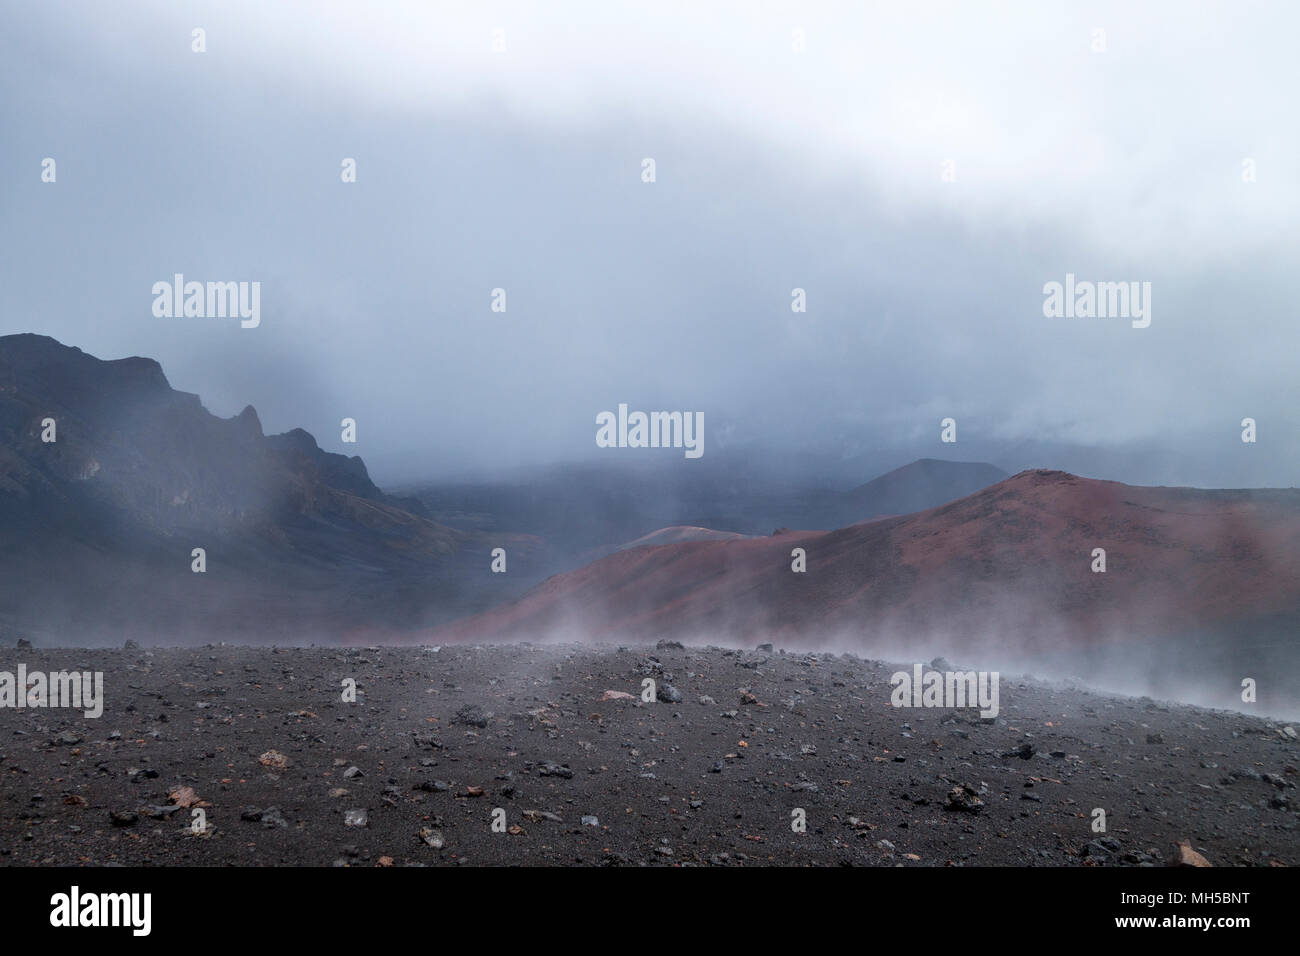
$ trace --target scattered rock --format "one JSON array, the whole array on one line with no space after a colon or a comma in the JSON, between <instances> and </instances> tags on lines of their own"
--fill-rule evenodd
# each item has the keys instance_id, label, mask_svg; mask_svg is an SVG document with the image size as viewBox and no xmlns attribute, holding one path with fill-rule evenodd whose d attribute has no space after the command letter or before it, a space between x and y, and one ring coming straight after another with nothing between
<instances>
[{"instance_id":1,"label":"scattered rock","mask_svg":"<svg viewBox=\"0 0 1300 956\"><path fill-rule=\"evenodd\" d=\"M527 821L535 823L545 821L560 823L564 822L561 816L552 812L536 810L525 810L522 815Z\"/></svg>"},{"instance_id":2,"label":"scattered rock","mask_svg":"<svg viewBox=\"0 0 1300 956\"><path fill-rule=\"evenodd\" d=\"M156 820L163 820L167 819L182 808L177 805L171 805L167 806L159 805L147 805L139 809L140 814Z\"/></svg>"},{"instance_id":3,"label":"scattered rock","mask_svg":"<svg viewBox=\"0 0 1300 956\"><path fill-rule=\"evenodd\" d=\"M1171 866L1210 867L1213 865L1203 856L1194 850L1186 840L1175 844L1175 852L1170 862Z\"/></svg>"},{"instance_id":4,"label":"scattered rock","mask_svg":"<svg viewBox=\"0 0 1300 956\"><path fill-rule=\"evenodd\" d=\"M453 719L453 723L480 728L488 727L489 715L478 705L470 704L459 709Z\"/></svg>"},{"instance_id":5,"label":"scattered rock","mask_svg":"<svg viewBox=\"0 0 1300 956\"><path fill-rule=\"evenodd\" d=\"M264 809L252 809L241 812L241 821L261 823L266 829L271 829L287 827L288 824L277 807L271 807Z\"/></svg>"},{"instance_id":6,"label":"scattered rock","mask_svg":"<svg viewBox=\"0 0 1300 956\"><path fill-rule=\"evenodd\" d=\"M946 799L945 808L951 810L974 813L978 812L985 807L985 803L979 798L977 789L967 784L961 784L953 788L949 792Z\"/></svg>"},{"instance_id":7,"label":"scattered rock","mask_svg":"<svg viewBox=\"0 0 1300 956\"><path fill-rule=\"evenodd\" d=\"M207 807L211 804L199 799L192 787L186 786L181 786L170 791L168 795L170 802L181 808L200 807Z\"/></svg>"},{"instance_id":8,"label":"scattered rock","mask_svg":"<svg viewBox=\"0 0 1300 956\"><path fill-rule=\"evenodd\" d=\"M1079 853L1082 857L1104 863L1120 852L1121 844L1113 838L1105 837L1086 843Z\"/></svg>"},{"instance_id":9,"label":"scattered rock","mask_svg":"<svg viewBox=\"0 0 1300 956\"><path fill-rule=\"evenodd\" d=\"M289 764L289 759L283 754L275 750L268 750L259 757L259 763L266 767L276 770L283 770L287 768Z\"/></svg>"}]
</instances>

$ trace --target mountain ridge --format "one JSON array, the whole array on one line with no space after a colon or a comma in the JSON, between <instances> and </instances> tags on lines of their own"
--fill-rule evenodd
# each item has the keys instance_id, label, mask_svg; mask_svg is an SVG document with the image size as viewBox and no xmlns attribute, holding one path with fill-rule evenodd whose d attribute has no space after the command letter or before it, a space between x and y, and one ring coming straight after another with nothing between
<instances>
[{"instance_id":1,"label":"mountain ridge","mask_svg":"<svg viewBox=\"0 0 1300 956\"><path fill-rule=\"evenodd\" d=\"M158 361L137 357L104 361L44 335L0 336L0 568L15 585L0 607L0 625L32 633L70 628L129 636L161 630L187 635L256 634L259 622L283 634L296 619L305 633L417 627L482 606L514 582L486 585L487 551L508 545L522 566L538 542L523 535L480 536L432 522L419 503L387 495L372 482L362 459L324 451L303 428L267 437L252 405L227 420L211 414L196 395L172 389ZM207 567L201 575L191 570L193 548L204 548Z\"/></svg>"}]
</instances>

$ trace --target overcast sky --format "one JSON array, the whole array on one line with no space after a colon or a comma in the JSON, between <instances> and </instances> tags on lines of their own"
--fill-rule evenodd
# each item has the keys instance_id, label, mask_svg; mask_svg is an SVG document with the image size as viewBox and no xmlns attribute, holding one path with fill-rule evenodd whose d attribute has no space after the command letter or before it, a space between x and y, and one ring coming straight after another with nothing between
<instances>
[{"instance_id":1,"label":"overcast sky","mask_svg":"<svg viewBox=\"0 0 1300 956\"><path fill-rule=\"evenodd\" d=\"M1114 478L1292 486L1300 447L1296 281L1300 256L1300 137L1295 4L861 3L395 3L261 2L45 3L7 6L0 22L0 332L39 331L105 358L139 354L160 359L171 382L226 417L253 403L267 432L306 426L327 449L362 454L381 483L614 453L595 448L595 414L618 406L704 412L706 457L733 447L846 458L881 447L951 458L1013 456L1005 449L1098 446L1098 461L1194 459L1184 473L1119 466ZM236 319L156 318L151 287L179 272L188 279L261 282L261 326L243 330ZM1043 316L1043 286L1070 273L1082 280L1151 282L1151 323ZM939 445L939 419L958 419L958 446ZM357 419L359 444L341 444L338 421ZM1240 420L1258 419L1258 445L1240 443ZM793 288L806 289L807 313L791 312ZM43 158L56 160L57 182L41 182ZM507 290L507 312L490 311L496 287ZM357 160L355 184L339 177L346 157ZM655 159L656 182L642 182L643 158ZM206 53L192 52L194 28L205 30Z\"/></svg>"}]
</instances>

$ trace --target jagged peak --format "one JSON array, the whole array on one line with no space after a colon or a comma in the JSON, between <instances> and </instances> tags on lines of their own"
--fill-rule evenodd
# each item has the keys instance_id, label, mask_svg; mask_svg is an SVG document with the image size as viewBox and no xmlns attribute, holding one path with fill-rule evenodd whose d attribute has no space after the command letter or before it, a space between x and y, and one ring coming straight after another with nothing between
<instances>
[{"instance_id":1,"label":"jagged peak","mask_svg":"<svg viewBox=\"0 0 1300 956\"><path fill-rule=\"evenodd\" d=\"M250 404L245 406L245 408L236 416L235 421L244 428L255 431L257 435L261 436L263 431L260 419L254 407Z\"/></svg>"},{"instance_id":2,"label":"jagged peak","mask_svg":"<svg viewBox=\"0 0 1300 956\"><path fill-rule=\"evenodd\" d=\"M320 450L317 441L311 433L302 428L298 427L280 434L269 436L272 441L304 453L312 453Z\"/></svg>"}]
</instances>

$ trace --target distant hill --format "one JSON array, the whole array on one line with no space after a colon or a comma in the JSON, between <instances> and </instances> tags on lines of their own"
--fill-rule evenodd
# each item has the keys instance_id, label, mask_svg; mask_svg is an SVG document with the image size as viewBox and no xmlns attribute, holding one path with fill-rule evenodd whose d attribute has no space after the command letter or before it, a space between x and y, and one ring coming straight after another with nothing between
<instances>
[{"instance_id":1,"label":"distant hill","mask_svg":"<svg viewBox=\"0 0 1300 956\"><path fill-rule=\"evenodd\" d=\"M849 629L865 634L890 629L947 628L956 632L1039 635L1061 625L1095 636L1230 620L1245 613L1272 613L1300 608L1300 490L1212 490L1138 487L1047 471L1027 471L955 502L909 515L867 522L831 532L797 532L741 541L700 541L619 552L574 572L553 578L516 602L456 626L476 635L544 630L551 622L579 623L592 634L772 633L807 642ZM792 573L790 551L797 546L807 550L807 573ZM1093 548L1107 549L1106 573L1091 572Z\"/></svg>"},{"instance_id":2,"label":"distant hill","mask_svg":"<svg viewBox=\"0 0 1300 956\"><path fill-rule=\"evenodd\" d=\"M845 514L860 516L842 523L848 524L874 517L909 514L961 498L1008 478L1008 473L988 463L958 462L926 458L918 460L880 476L842 495L841 504Z\"/></svg>"},{"instance_id":3,"label":"distant hill","mask_svg":"<svg viewBox=\"0 0 1300 956\"><path fill-rule=\"evenodd\" d=\"M585 636L597 640L674 639L747 644L766 639L802 646L836 646L871 654L945 651L969 660L991 655L1027 660L1036 655L1064 660L1081 675L1101 665L1189 668L1197 661L1235 661L1249 647L1252 671L1229 668L1218 676L1230 688L1257 672L1297 676L1296 631L1300 621L1300 490L1149 489L1048 471L1028 471L940 507L825 532L798 532L742 541L700 541L620 552L545 582L515 602L440 629L433 638L442 641ZM806 551L807 573L790 570L794 548ZM1106 572L1091 571L1096 547L1106 551ZM1126 662L1115 650L1145 648Z\"/></svg>"},{"instance_id":4,"label":"distant hill","mask_svg":"<svg viewBox=\"0 0 1300 956\"><path fill-rule=\"evenodd\" d=\"M665 527L699 527L745 535L765 535L778 527L830 530L882 515L901 514L943 504L1004 479L1008 475L993 465L925 459L895 470L851 490L831 489L814 474L799 480L754 474L751 470L710 465L685 469L678 460L665 465L653 462L640 469L621 463L554 466L510 481L413 485L406 493L419 499L436 521L465 530L513 530L543 537L562 565L604 554Z\"/></svg>"},{"instance_id":5,"label":"distant hill","mask_svg":"<svg viewBox=\"0 0 1300 956\"><path fill-rule=\"evenodd\" d=\"M618 545L592 549L579 556L583 563L588 563L611 553L643 547L654 547L691 541L714 541L745 540L753 536L738 533L693 526L674 526L658 529L633 540Z\"/></svg>"},{"instance_id":6,"label":"distant hill","mask_svg":"<svg viewBox=\"0 0 1300 956\"><path fill-rule=\"evenodd\" d=\"M158 362L143 357L104 361L40 335L0 336L0 569L7 583L0 608L0 626L70 645L142 637L154 642L184 643L187 639L298 640L427 625L500 597L503 575L489 582L489 548L508 545L521 562L537 543L523 536L493 535L491 540L432 522L417 501L388 496L373 484L361 459L326 452L302 429L267 437L252 406L229 420L210 415L195 395L172 390ZM191 550L206 549L206 573L191 571ZM55 442L42 441L46 419L54 420Z\"/></svg>"},{"instance_id":7,"label":"distant hill","mask_svg":"<svg viewBox=\"0 0 1300 956\"><path fill-rule=\"evenodd\" d=\"M737 533L690 526L674 526L660 529L619 546L615 550L626 550L639 547L654 546L692 541L713 541L744 540L749 536Z\"/></svg>"}]
</instances>

